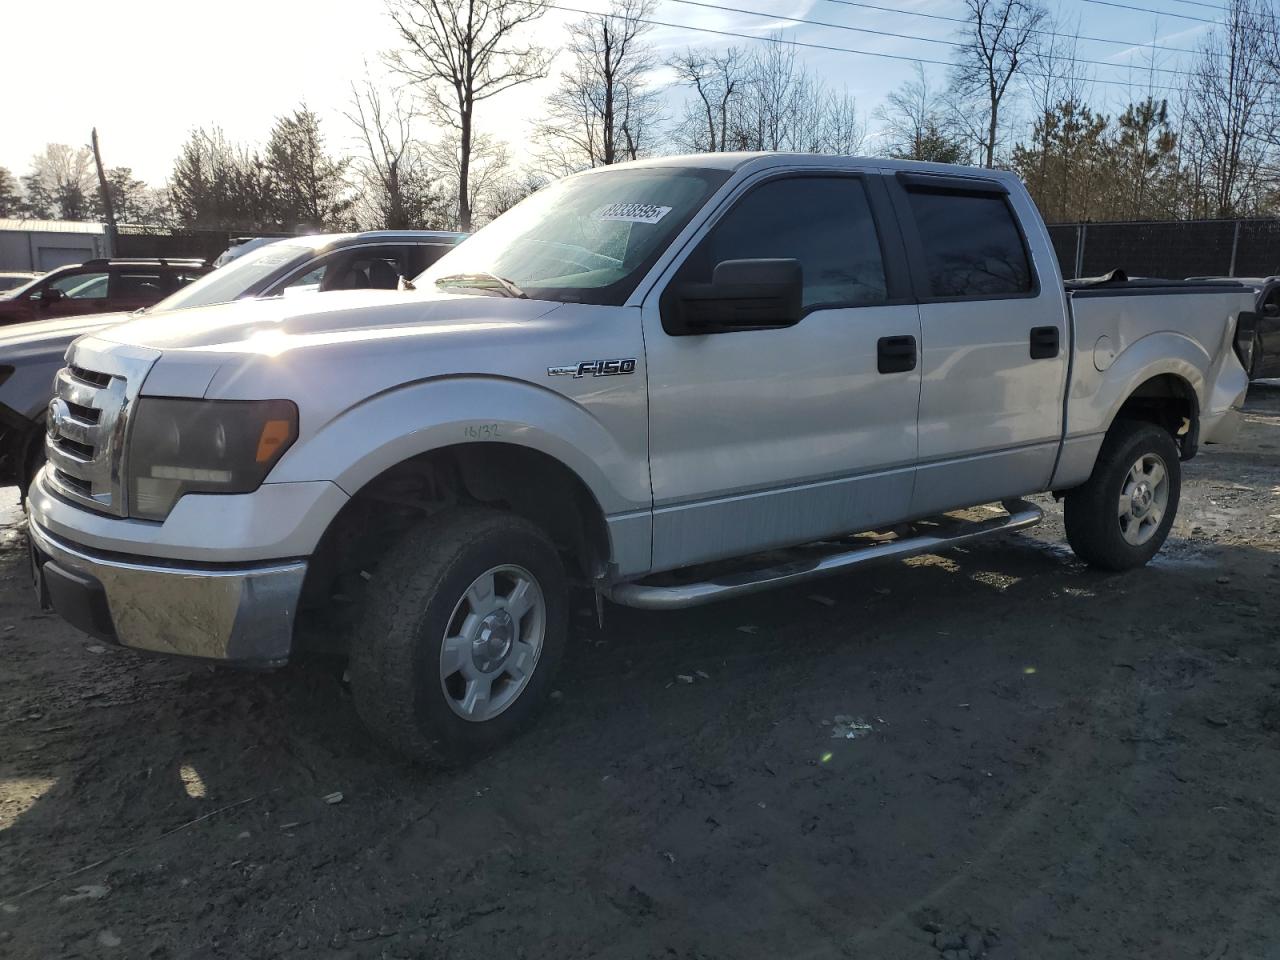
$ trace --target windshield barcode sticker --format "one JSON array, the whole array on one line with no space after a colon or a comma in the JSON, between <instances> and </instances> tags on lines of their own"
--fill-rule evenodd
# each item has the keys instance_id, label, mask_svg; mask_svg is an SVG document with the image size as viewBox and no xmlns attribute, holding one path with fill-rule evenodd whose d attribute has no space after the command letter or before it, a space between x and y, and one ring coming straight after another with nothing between
<instances>
[{"instance_id":1,"label":"windshield barcode sticker","mask_svg":"<svg viewBox=\"0 0 1280 960\"><path fill-rule=\"evenodd\" d=\"M649 224L656 224L671 211L672 207L641 203L615 203L601 207L595 214L595 219L607 221L618 221Z\"/></svg>"}]
</instances>

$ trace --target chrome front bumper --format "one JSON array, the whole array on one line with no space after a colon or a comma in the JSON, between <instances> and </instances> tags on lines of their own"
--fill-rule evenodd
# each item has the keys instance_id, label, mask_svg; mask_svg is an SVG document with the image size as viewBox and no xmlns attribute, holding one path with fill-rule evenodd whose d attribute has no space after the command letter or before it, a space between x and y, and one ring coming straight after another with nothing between
<instances>
[{"instance_id":1,"label":"chrome front bumper","mask_svg":"<svg viewBox=\"0 0 1280 960\"><path fill-rule=\"evenodd\" d=\"M41 601L85 632L130 648L171 655L225 661L253 667L279 666L288 659L299 600L307 567L305 561L285 561L267 564L204 567L100 553L58 539L42 528L33 517L29 522L33 574Z\"/></svg>"}]
</instances>

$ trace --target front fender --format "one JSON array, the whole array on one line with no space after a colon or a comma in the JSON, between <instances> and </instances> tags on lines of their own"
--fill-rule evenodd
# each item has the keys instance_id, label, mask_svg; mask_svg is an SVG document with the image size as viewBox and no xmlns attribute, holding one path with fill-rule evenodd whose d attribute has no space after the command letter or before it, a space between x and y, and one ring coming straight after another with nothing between
<instances>
[{"instance_id":1,"label":"front fender","mask_svg":"<svg viewBox=\"0 0 1280 960\"><path fill-rule=\"evenodd\" d=\"M422 453L464 443L505 443L537 449L564 464L586 484L607 516L650 508L649 478L644 458L645 436L619 437L583 406L551 390L510 378L474 376L442 377L400 386L366 399L333 418L289 452L272 473L271 482L294 482L323 479L333 481L351 495L388 468Z\"/></svg>"}]
</instances>

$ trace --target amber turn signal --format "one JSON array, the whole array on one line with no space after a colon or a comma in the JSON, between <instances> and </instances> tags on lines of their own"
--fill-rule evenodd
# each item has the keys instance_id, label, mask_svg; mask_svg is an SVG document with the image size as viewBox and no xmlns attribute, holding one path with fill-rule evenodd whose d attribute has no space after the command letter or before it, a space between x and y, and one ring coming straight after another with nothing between
<instances>
[{"instance_id":1,"label":"amber turn signal","mask_svg":"<svg viewBox=\"0 0 1280 960\"><path fill-rule=\"evenodd\" d=\"M272 461L283 446L292 441L292 422L282 419L273 419L265 422L260 435L256 452L256 463L266 463Z\"/></svg>"}]
</instances>

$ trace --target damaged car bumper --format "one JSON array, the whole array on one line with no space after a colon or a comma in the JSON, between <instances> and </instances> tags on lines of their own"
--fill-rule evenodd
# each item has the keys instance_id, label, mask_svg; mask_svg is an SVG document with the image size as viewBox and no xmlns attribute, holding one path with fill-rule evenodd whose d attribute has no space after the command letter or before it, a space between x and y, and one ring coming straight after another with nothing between
<instances>
[{"instance_id":1,"label":"damaged car bumper","mask_svg":"<svg viewBox=\"0 0 1280 960\"><path fill-rule=\"evenodd\" d=\"M46 531L33 516L28 523L33 577L42 606L55 611L79 629L103 640L143 651L228 662L249 667L279 666L288 659L307 564L302 560L248 565L184 565L168 561L103 553L65 541Z\"/></svg>"}]
</instances>

